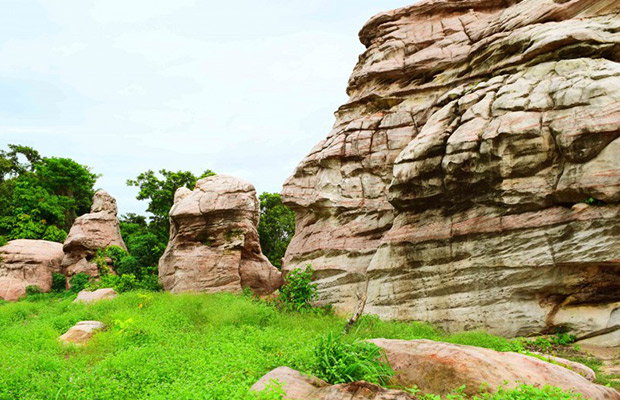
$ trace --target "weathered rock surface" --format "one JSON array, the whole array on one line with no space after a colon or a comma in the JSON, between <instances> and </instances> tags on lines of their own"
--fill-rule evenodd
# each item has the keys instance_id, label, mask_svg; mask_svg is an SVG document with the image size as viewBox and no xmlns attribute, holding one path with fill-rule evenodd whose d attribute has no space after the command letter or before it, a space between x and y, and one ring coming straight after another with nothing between
<instances>
[{"instance_id":1,"label":"weathered rock surface","mask_svg":"<svg viewBox=\"0 0 620 400\"><path fill-rule=\"evenodd\" d=\"M499 387L512 388L522 384L543 386L548 385L558 387L564 390L582 394L586 398L594 400L613 400L620 399L620 393L610 388L595 384L578 374L564 367L521 354L508 352L504 353L482 348L422 340L407 341L403 340L374 339L369 341L384 349L386 358L396 373L397 382L407 387L417 386L422 392L445 395L462 386L466 385L465 394L476 395L483 384L489 392L495 392Z\"/></svg>"},{"instance_id":2,"label":"weathered rock surface","mask_svg":"<svg viewBox=\"0 0 620 400\"><path fill-rule=\"evenodd\" d=\"M90 339L99 331L103 330L106 326L102 322L96 321L81 321L67 331L66 333L59 337L59 340L65 343L70 343L80 345L84 344Z\"/></svg>"},{"instance_id":3,"label":"weathered rock surface","mask_svg":"<svg viewBox=\"0 0 620 400\"><path fill-rule=\"evenodd\" d=\"M118 246L126 250L125 244L121 236L117 214L116 200L105 191L99 191L94 195L90 213L83 215L76 219L63 246L65 255L62 262L62 266L68 278L78 273L86 273L94 277L99 277L99 270L96 264L90 261L95 257L97 250L112 246Z\"/></svg>"},{"instance_id":4,"label":"weathered rock surface","mask_svg":"<svg viewBox=\"0 0 620 400\"><path fill-rule=\"evenodd\" d=\"M354 310L359 293L368 292L367 311L385 318L431 321L451 331L478 328L509 336L551 332L561 325L579 336L618 325L620 316L620 80L620 2L613 0L515 0L509 1L469 0L465 1L429 0L373 17L359 33L366 48L349 80L350 101L338 110L333 131L311 151L284 185L283 200L297 212L297 230L285 257L284 271L309 263L315 268L321 300L347 312ZM580 203L591 198L591 206Z\"/></svg>"},{"instance_id":5,"label":"weathered rock surface","mask_svg":"<svg viewBox=\"0 0 620 400\"><path fill-rule=\"evenodd\" d=\"M248 287L258 294L268 294L278 289L282 283L281 273L271 264L261 251L257 229L259 218L259 204L254 187L248 183L230 176L219 175L199 180L194 191L190 191L186 188L179 189L175 196L175 203L170 212L171 231L169 244L159 263L159 279L165 290L176 292L194 291L199 292L240 292L243 288Z\"/></svg>"},{"instance_id":6,"label":"weathered rock surface","mask_svg":"<svg viewBox=\"0 0 620 400\"><path fill-rule=\"evenodd\" d=\"M257 383L252 386L251 390L255 392L259 392L265 389L270 382L276 381L282 384L282 388L286 394L285 400L304 400L308 399L317 400L415 400L415 397L403 391L397 390L389 390L376 385L365 382L357 382L349 384L331 385L317 378L303 375L299 372L287 367L279 367L262 377Z\"/></svg>"},{"instance_id":7,"label":"weathered rock surface","mask_svg":"<svg viewBox=\"0 0 620 400\"><path fill-rule=\"evenodd\" d=\"M52 283L52 274L60 271L61 262L63 258L62 244L49 241L20 239L11 241L4 246L0 248L0 298L9 301L14 301L25 295L27 286L37 286L42 292L50 292Z\"/></svg>"},{"instance_id":8,"label":"weathered rock surface","mask_svg":"<svg viewBox=\"0 0 620 400\"><path fill-rule=\"evenodd\" d=\"M115 290L111 288L104 288L93 291L89 291L85 290L79 292L74 302L90 303L95 302L102 300L114 299L118 296Z\"/></svg>"}]
</instances>

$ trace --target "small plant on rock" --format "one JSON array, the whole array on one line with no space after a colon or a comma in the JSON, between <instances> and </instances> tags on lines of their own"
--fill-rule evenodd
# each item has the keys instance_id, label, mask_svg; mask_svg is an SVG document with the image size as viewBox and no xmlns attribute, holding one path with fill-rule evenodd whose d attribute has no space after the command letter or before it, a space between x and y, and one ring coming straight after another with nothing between
<instances>
[{"instance_id":1,"label":"small plant on rock","mask_svg":"<svg viewBox=\"0 0 620 400\"><path fill-rule=\"evenodd\" d=\"M318 341L314 351L314 362L313 371L316 376L332 384L348 383L362 380L384 386L388 384L390 380L394 375L394 371L387 362L381 349L376 345L363 341L346 341L343 336L338 336L330 333Z\"/></svg>"}]
</instances>

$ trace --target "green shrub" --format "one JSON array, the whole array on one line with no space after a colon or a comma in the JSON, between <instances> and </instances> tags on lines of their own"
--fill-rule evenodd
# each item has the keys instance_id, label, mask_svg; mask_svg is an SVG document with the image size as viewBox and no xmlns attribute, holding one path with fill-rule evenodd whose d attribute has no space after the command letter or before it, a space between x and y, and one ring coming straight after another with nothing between
<instances>
[{"instance_id":1,"label":"green shrub","mask_svg":"<svg viewBox=\"0 0 620 400\"><path fill-rule=\"evenodd\" d=\"M65 290L66 288L66 276L60 273L53 273L52 276L52 283L51 290L54 292L61 292Z\"/></svg>"},{"instance_id":2,"label":"green shrub","mask_svg":"<svg viewBox=\"0 0 620 400\"><path fill-rule=\"evenodd\" d=\"M25 294L29 296L43 293L42 289L38 286L34 285L30 285L25 288L26 292L27 293Z\"/></svg>"},{"instance_id":3,"label":"green shrub","mask_svg":"<svg viewBox=\"0 0 620 400\"><path fill-rule=\"evenodd\" d=\"M8 239L4 236L0 235L0 247L1 247L7 244L8 243Z\"/></svg>"},{"instance_id":4,"label":"green shrub","mask_svg":"<svg viewBox=\"0 0 620 400\"><path fill-rule=\"evenodd\" d=\"M304 271L297 267L286 276L284 285L280 289L280 293L278 297L279 302L287 308L295 310L300 310L306 308L311 308L313 302L318 297L317 286L319 285L312 283L312 276L314 271L309 264Z\"/></svg>"},{"instance_id":5,"label":"green shrub","mask_svg":"<svg viewBox=\"0 0 620 400\"><path fill-rule=\"evenodd\" d=\"M286 392L283 390L282 383L277 380L271 379L262 391L256 393L255 396L256 400L281 400L285 398Z\"/></svg>"},{"instance_id":6,"label":"green shrub","mask_svg":"<svg viewBox=\"0 0 620 400\"><path fill-rule=\"evenodd\" d=\"M49 225L51 226L48 226L44 233L42 237L43 240L46 240L55 242L62 243L66 240L67 236L67 232L53 225Z\"/></svg>"},{"instance_id":7,"label":"green shrub","mask_svg":"<svg viewBox=\"0 0 620 400\"><path fill-rule=\"evenodd\" d=\"M348 342L342 337L330 333L318 341L314 351L314 358L313 373L318 377L332 384L348 383L362 380L380 385L387 385L395 373L386 361L381 349L374 344L359 340Z\"/></svg>"},{"instance_id":8,"label":"green shrub","mask_svg":"<svg viewBox=\"0 0 620 400\"><path fill-rule=\"evenodd\" d=\"M124 275L129 274L133 275L137 277L142 277L142 269L137 259L130 255L126 253L117 263L113 264L116 271L119 275Z\"/></svg>"},{"instance_id":9,"label":"green shrub","mask_svg":"<svg viewBox=\"0 0 620 400\"><path fill-rule=\"evenodd\" d=\"M75 293L77 293L83 290L89 282L91 277L88 274L84 273L78 273L71 278L70 283L71 289L70 287L70 292Z\"/></svg>"}]
</instances>

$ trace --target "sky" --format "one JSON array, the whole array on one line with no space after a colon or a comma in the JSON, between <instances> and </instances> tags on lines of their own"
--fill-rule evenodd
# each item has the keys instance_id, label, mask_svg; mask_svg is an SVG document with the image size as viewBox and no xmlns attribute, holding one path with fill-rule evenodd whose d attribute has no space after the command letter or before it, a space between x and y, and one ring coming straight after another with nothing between
<instances>
[{"instance_id":1,"label":"sky","mask_svg":"<svg viewBox=\"0 0 620 400\"><path fill-rule=\"evenodd\" d=\"M258 192L280 192L283 183L312 147L328 134L334 122L334 111L347 101L346 84L359 55L364 51L357 35L364 23L376 13L412 4L414 0L60 0L1 0L0 34L0 148L10 143L34 146L43 156L70 157L101 175L96 185L116 197L121 213L144 213L147 203L136 200L137 188L126 186L126 181L149 169L188 170L198 174L207 169L245 179L255 184Z\"/></svg>"}]
</instances>

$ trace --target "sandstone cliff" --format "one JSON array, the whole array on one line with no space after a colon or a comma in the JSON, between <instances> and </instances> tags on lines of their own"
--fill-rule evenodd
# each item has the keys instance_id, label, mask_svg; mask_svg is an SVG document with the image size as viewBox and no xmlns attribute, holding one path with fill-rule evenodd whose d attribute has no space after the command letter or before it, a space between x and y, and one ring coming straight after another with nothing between
<instances>
[{"instance_id":1,"label":"sandstone cliff","mask_svg":"<svg viewBox=\"0 0 620 400\"><path fill-rule=\"evenodd\" d=\"M333 131L310 152L283 187L284 200L297 214L297 231L285 257L285 270L309 263L315 268L322 300L351 311L361 293L368 292L367 311L382 317L430 321L450 330L481 328L508 336L531 334L566 327L580 336L620 327L620 84L620 2L611 0L427 0L373 17L359 34L366 48L348 83L349 101L338 110Z\"/></svg>"}]
</instances>

